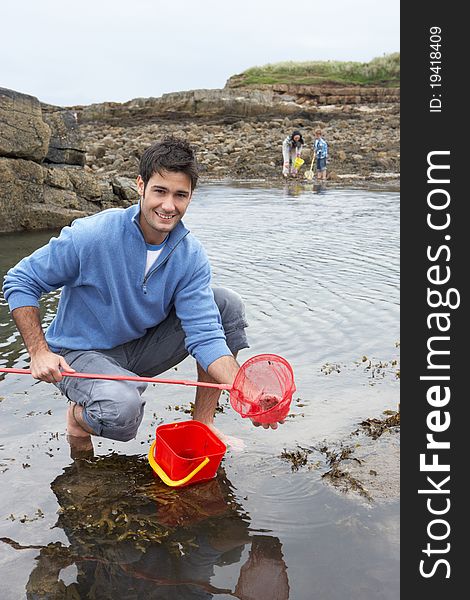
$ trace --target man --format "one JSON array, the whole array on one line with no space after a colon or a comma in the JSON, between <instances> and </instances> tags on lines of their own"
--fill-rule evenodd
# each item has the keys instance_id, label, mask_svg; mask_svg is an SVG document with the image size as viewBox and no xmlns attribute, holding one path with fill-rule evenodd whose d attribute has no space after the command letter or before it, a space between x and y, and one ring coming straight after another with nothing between
<instances>
[{"instance_id":1,"label":"man","mask_svg":"<svg viewBox=\"0 0 470 600\"><path fill-rule=\"evenodd\" d=\"M126 209L110 209L76 221L61 231L60 235L9 270L5 278L4 294L30 356L30 370L36 379L54 383L70 401L67 416L67 431L70 439L78 439L91 445L90 434L123 441L133 439L142 420L145 402L141 396L147 386L142 382L95 380L63 377L61 370L124 375L155 376L181 362L189 353L197 360L198 381L232 384L239 367L235 357L240 349L248 347L243 302L235 292L220 288L212 290L210 266L202 245L183 225L182 219L189 205L198 177L195 154L187 142L170 137L146 149L142 156L137 181L139 204ZM193 418L211 426L220 392L217 388L197 388ZM38 305L41 294L63 287L56 316L44 336L41 326Z\"/></svg>"},{"instance_id":2,"label":"man","mask_svg":"<svg viewBox=\"0 0 470 600\"><path fill-rule=\"evenodd\" d=\"M328 146L327 142L323 138L321 129L317 129L315 132L315 139L313 145L313 150L316 158L317 178L319 180L326 180L327 170Z\"/></svg>"}]
</instances>

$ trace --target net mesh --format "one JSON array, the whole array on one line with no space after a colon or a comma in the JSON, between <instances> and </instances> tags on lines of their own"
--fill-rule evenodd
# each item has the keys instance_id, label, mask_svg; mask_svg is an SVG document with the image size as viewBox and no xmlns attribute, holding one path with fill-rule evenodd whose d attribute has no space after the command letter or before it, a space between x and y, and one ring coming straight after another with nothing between
<instances>
[{"instance_id":1,"label":"net mesh","mask_svg":"<svg viewBox=\"0 0 470 600\"><path fill-rule=\"evenodd\" d=\"M253 357L246 361L239 369L230 392L230 400L233 408L244 417L254 418L257 422L275 422L281 420L287 415L295 388L293 372L289 363L282 357L271 354L262 354Z\"/></svg>"}]
</instances>

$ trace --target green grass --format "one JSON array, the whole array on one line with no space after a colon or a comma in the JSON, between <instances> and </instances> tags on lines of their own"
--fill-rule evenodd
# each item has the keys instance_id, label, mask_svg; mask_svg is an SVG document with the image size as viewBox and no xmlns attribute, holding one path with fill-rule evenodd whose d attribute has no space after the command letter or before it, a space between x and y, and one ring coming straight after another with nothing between
<instances>
[{"instance_id":1,"label":"green grass","mask_svg":"<svg viewBox=\"0 0 470 600\"><path fill-rule=\"evenodd\" d=\"M400 74L400 54L397 52L372 59L370 62L364 63L359 62L321 61L313 61L297 62L289 61L269 64L259 67L253 67L229 79L229 86L234 87L268 84L282 84L315 85L327 83L332 83L346 85L365 85L398 86Z\"/></svg>"}]
</instances>

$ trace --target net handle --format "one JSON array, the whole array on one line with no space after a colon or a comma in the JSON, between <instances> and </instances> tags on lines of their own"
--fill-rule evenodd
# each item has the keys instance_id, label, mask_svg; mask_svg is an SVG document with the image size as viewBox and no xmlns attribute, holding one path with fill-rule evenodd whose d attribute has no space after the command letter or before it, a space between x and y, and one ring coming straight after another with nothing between
<instances>
[{"instance_id":1,"label":"net handle","mask_svg":"<svg viewBox=\"0 0 470 600\"><path fill-rule=\"evenodd\" d=\"M186 380L165 379L161 378L135 376L129 375L98 374L62 371L62 376L79 378L120 381L141 381L151 383L172 384L199 387L214 388L222 390L242 392L241 387L237 384L244 374L248 367L259 362L263 362L271 360L283 363L289 370L293 383L293 372L291 366L283 357L272 354L260 354L252 357L243 363L236 374L233 385ZM25 375L31 375L31 369L5 368L0 368L0 372ZM258 406L257 402L250 399L242 394L244 402L253 406Z\"/></svg>"},{"instance_id":2,"label":"net handle","mask_svg":"<svg viewBox=\"0 0 470 600\"><path fill-rule=\"evenodd\" d=\"M221 384L186 380L164 379L160 378L125 375L97 374L76 372L72 372L62 371L62 377L70 377L90 379L110 380L121 381L140 381L152 383L174 384L199 387L217 388L223 390L230 390L234 387L229 384ZM27 374L31 375L31 370L27 369L5 368L0 368L0 372L19 374Z\"/></svg>"},{"instance_id":3,"label":"net handle","mask_svg":"<svg viewBox=\"0 0 470 600\"><path fill-rule=\"evenodd\" d=\"M117 381L139 381L152 383L173 384L198 387L213 388L230 391L235 390L239 391L235 386L228 384L219 384L215 383L184 380L167 379L126 375L98 374L78 372L71 372L63 371L61 376L88 379L108 380ZM0 368L0 372L14 374L27 375L31 375L31 369L7 368ZM256 405L256 403L246 398L245 399L249 404ZM243 371L243 364L238 371Z\"/></svg>"}]
</instances>

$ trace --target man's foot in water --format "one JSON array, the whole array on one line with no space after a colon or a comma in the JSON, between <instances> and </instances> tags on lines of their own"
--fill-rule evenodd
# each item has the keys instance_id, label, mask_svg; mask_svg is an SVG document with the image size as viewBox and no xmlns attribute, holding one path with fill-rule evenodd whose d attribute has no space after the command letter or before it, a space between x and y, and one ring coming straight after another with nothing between
<instances>
[{"instance_id":1,"label":"man's foot in water","mask_svg":"<svg viewBox=\"0 0 470 600\"><path fill-rule=\"evenodd\" d=\"M66 418L66 438L70 446L70 454L71 458L86 458L94 455L94 449L90 433L84 429L81 425L82 420L81 415L83 408L72 402L68 406Z\"/></svg>"},{"instance_id":2,"label":"man's foot in water","mask_svg":"<svg viewBox=\"0 0 470 600\"><path fill-rule=\"evenodd\" d=\"M91 437L89 434L87 437L81 436L75 436L69 434L65 435L70 447L70 456L72 459L85 458L92 458L94 455L94 449Z\"/></svg>"}]
</instances>

